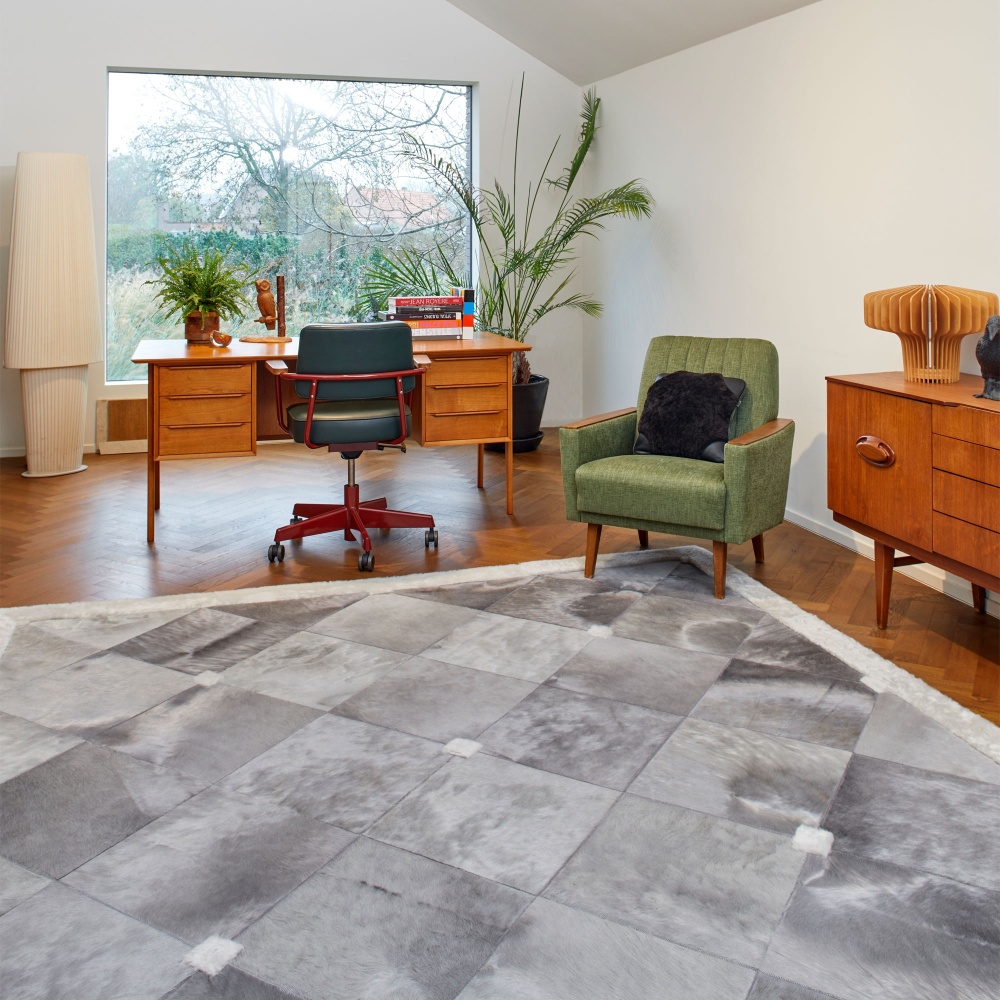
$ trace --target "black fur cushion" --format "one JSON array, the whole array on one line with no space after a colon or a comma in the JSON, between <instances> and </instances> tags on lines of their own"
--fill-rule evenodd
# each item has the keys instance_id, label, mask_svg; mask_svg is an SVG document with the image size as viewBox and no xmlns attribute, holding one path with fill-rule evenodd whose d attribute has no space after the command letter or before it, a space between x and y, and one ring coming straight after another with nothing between
<instances>
[{"instance_id":1,"label":"black fur cushion","mask_svg":"<svg viewBox=\"0 0 1000 1000\"><path fill-rule=\"evenodd\" d=\"M720 373L698 373L678 371L658 376L649 389L638 426L638 437L633 451L637 454L657 454L722 462L724 443L728 440L730 419L739 404L744 384L739 380L726 380Z\"/></svg>"}]
</instances>

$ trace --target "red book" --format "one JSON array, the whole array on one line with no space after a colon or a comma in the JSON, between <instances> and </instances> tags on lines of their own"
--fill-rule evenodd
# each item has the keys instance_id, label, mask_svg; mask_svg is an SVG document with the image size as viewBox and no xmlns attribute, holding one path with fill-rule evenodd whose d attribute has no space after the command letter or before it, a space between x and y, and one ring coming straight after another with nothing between
<instances>
[{"instance_id":1,"label":"red book","mask_svg":"<svg viewBox=\"0 0 1000 1000\"><path fill-rule=\"evenodd\" d=\"M393 312L402 307L410 307L427 306L439 308L450 306L463 307L463 297L455 296L398 296L388 298L388 312Z\"/></svg>"}]
</instances>

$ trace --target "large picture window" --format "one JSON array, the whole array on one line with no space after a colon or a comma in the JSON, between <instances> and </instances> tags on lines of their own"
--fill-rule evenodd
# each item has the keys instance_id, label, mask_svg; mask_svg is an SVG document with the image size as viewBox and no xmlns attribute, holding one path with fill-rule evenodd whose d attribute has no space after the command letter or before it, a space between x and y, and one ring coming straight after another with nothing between
<instances>
[{"instance_id":1,"label":"large picture window","mask_svg":"<svg viewBox=\"0 0 1000 1000\"><path fill-rule=\"evenodd\" d=\"M426 143L467 173L471 159L471 88L455 85L110 72L107 216L107 381L144 380L146 371L129 360L140 339L184 337L178 318L164 319L148 281L157 274L152 265L170 247L220 248L273 281L278 273L286 276L288 332L309 322L346 320L359 313L357 285L367 263L387 247L444 245L459 273L469 271L470 230L463 206L403 156L407 135ZM263 331L251 315L225 326L234 337Z\"/></svg>"}]
</instances>

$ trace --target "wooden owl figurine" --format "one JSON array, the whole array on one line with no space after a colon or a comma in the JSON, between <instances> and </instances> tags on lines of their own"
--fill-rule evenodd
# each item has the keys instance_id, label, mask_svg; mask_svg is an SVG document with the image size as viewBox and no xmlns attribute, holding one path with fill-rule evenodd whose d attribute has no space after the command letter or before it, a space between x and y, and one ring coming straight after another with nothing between
<instances>
[{"instance_id":1,"label":"wooden owl figurine","mask_svg":"<svg viewBox=\"0 0 1000 1000\"><path fill-rule=\"evenodd\" d=\"M271 291L271 283L265 279L257 279L255 283L257 290L257 304L262 315L253 322L264 324L266 329L270 331L275 329L277 316L276 315L275 297Z\"/></svg>"},{"instance_id":2,"label":"wooden owl figurine","mask_svg":"<svg viewBox=\"0 0 1000 1000\"><path fill-rule=\"evenodd\" d=\"M984 391L980 394L976 394L976 398L984 398L1000 402L1000 315L989 316L986 326L986 330L976 347L976 357L980 365L984 384Z\"/></svg>"}]
</instances>

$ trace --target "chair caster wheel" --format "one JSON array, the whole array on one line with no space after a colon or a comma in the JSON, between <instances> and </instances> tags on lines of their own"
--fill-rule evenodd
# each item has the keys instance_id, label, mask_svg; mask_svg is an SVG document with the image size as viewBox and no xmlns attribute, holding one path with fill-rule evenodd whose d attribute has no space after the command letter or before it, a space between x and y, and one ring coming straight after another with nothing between
<instances>
[{"instance_id":1,"label":"chair caster wheel","mask_svg":"<svg viewBox=\"0 0 1000 1000\"><path fill-rule=\"evenodd\" d=\"M429 548L433 544L436 549L438 546L438 541L439 537L437 529L432 528L425 531L425 548Z\"/></svg>"},{"instance_id":2,"label":"chair caster wheel","mask_svg":"<svg viewBox=\"0 0 1000 1000\"><path fill-rule=\"evenodd\" d=\"M373 554L370 552L362 552L358 560L358 566L360 571L372 571L374 567L375 562Z\"/></svg>"},{"instance_id":3,"label":"chair caster wheel","mask_svg":"<svg viewBox=\"0 0 1000 1000\"><path fill-rule=\"evenodd\" d=\"M274 543L269 546L267 554L269 563L273 563L276 561L282 564L285 554L285 549L283 544L278 543Z\"/></svg>"},{"instance_id":4,"label":"chair caster wheel","mask_svg":"<svg viewBox=\"0 0 1000 1000\"><path fill-rule=\"evenodd\" d=\"M293 515L289 520L289 524L292 525L299 523L305 519L301 517Z\"/></svg>"}]
</instances>

